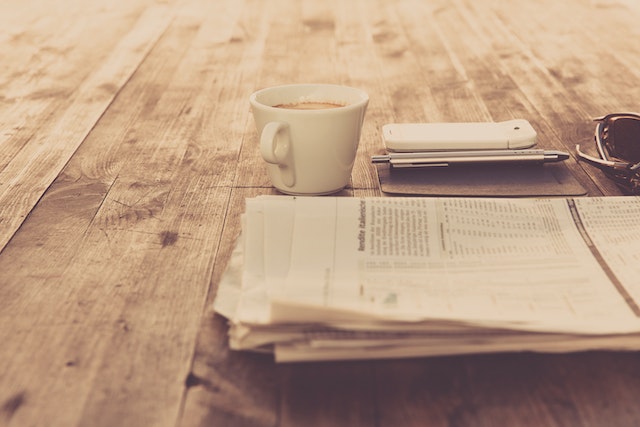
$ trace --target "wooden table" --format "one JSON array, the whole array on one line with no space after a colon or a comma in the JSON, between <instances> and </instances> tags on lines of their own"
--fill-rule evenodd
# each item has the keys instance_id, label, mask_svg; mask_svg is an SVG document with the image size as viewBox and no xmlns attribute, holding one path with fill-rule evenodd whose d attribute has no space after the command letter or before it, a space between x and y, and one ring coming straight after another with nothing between
<instances>
[{"instance_id":1,"label":"wooden table","mask_svg":"<svg viewBox=\"0 0 640 427\"><path fill-rule=\"evenodd\" d=\"M574 152L576 142L593 149L593 117L611 112L640 110L640 7L635 0L300 0L248 0L2 1L0 8L0 425L35 426L627 426L640 424L640 355L633 353L597 352L557 355L522 353L358 362L275 365L270 356L229 351L225 320L212 312L211 305L237 235L245 197L274 193L260 157L247 96L256 89L283 83L324 81L364 88L371 97L352 183L343 196L382 195L370 155L381 150L380 126L389 122L529 119L538 132L539 146ZM598 171L571 158L566 164L591 195L616 195L619 191Z\"/></svg>"}]
</instances>

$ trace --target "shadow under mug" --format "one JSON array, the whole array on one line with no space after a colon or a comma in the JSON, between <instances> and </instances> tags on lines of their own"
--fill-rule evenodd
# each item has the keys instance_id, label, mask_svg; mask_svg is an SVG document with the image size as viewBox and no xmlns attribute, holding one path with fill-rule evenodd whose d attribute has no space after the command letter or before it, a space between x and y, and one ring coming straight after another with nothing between
<instances>
[{"instance_id":1,"label":"shadow under mug","mask_svg":"<svg viewBox=\"0 0 640 427\"><path fill-rule=\"evenodd\" d=\"M250 96L250 102L260 141L260 150L263 158L267 163L267 168L272 184L281 192L294 195L323 195L338 192L349 184L361 133L362 126L369 99L367 93L361 90L345 86L326 84L292 84L261 89ZM292 104L323 103L335 104L335 108L317 109L294 109Z\"/></svg>"}]
</instances>

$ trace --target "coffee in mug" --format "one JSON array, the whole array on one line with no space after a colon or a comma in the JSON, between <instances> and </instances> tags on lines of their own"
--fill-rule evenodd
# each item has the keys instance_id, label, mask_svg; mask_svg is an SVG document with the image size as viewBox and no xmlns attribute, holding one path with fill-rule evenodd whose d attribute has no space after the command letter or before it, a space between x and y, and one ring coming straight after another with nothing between
<instances>
[{"instance_id":1,"label":"coffee in mug","mask_svg":"<svg viewBox=\"0 0 640 427\"><path fill-rule=\"evenodd\" d=\"M279 108L290 109L303 110L307 110L326 109L343 107L346 105L341 104L326 102L312 102L309 101L305 102L299 102L287 104L281 104L273 106Z\"/></svg>"}]
</instances>

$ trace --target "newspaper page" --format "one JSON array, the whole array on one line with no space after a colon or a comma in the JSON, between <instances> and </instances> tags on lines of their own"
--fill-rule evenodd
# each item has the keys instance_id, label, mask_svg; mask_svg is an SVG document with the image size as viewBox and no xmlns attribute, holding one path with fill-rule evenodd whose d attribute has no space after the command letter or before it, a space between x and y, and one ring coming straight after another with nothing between
<instances>
[{"instance_id":1,"label":"newspaper page","mask_svg":"<svg viewBox=\"0 0 640 427\"><path fill-rule=\"evenodd\" d=\"M631 219L640 209L626 198L586 199L371 198L314 198L296 197L287 207L293 211L286 245L289 258L288 268L279 265L280 278L269 283L270 317L275 322L296 322L323 315L325 319L343 320L355 315L403 321L444 319L561 332L617 333L639 331L640 323L634 297L640 292L635 284L637 259L622 247L618 253L610 249L639 229ZM615 236L600 226L603 221L628 232ZM268 196L261 200L263 210L270 211L273 198ZM265 254L270 252L270 242L265 242ZM628 203L629 215L621 214ZM280 229L287 228L280 220Z\"/></svg>"},{"instance_id":2,"label":"newspaper page","mask_svg":"<svg viewBox=\"0 0 640 427\"><path fill-rule=\"evenodd\" d=\"M586 235L585 239L611 279L625 297L636 315L640 316L640 310L637 304L640 298L640 197L616 197L614 198L578 198L574 200L578 217L579 225L583 228Z\"/></svg>"}]
</instances>

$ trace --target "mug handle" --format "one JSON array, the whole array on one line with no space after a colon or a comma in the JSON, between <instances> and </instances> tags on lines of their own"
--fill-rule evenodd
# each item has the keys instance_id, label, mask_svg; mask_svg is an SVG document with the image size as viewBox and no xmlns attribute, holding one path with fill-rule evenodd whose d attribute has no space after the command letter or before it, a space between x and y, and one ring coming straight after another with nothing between
<instances>
[{"instance_id":1,"label":"mug handle","mask_svg":"<svg viewBox=\"0 0 640 427\"><path fill-rule=\"evenodd\" d=\"M261 155L266 162L273 164L278 165L283 183L288 187L292 187L295 183L295 177L291 142L289 132L289 125L284 122L269 122L264 127L261 134L260 145Z\"/></svg>"}]
</instances>

